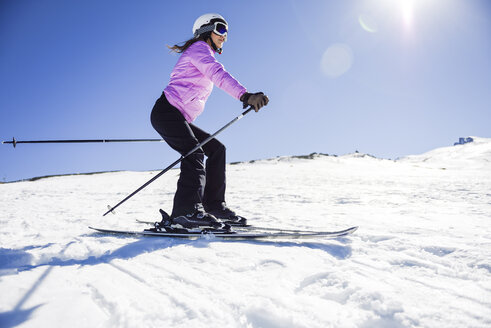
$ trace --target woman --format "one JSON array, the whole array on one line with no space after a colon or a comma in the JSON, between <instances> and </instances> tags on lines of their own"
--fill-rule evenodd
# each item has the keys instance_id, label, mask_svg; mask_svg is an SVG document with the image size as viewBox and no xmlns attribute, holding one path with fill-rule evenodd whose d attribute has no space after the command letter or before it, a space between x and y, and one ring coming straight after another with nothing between
<instances>
[{"instance_id":1,"label":"woman","mask_svg":"<svg viewBox=\"0 0 491 328\"><path fill-rule=\"evenodd\" d=\"M214 57L215 52L222 53L222 47L227 38L228 24L222 16L217 14L204 14L195 21L193 28L194 37L180 46L168 47L181 55L171 74L170 82L153 108L151 115L151 122L154 128L171 147L183 155L211 135L191 123L201 114L214 85L218 86L235 98L243 102L244 107L251 106L257 111L268 103L268 98L262 92L251 94L233 77L225 69ZM185 228L206 227L219 228L223 227L223 222L230 222L245 224L246 220L236 214L225 205L225 146L213 138L201 148L185 158L181 163L181 170L174 199L173 210L170 217L162 211L163 219L160 226L181 226ZM204 165L204 154L208 158Z\"/></svg>"}]
</instances>

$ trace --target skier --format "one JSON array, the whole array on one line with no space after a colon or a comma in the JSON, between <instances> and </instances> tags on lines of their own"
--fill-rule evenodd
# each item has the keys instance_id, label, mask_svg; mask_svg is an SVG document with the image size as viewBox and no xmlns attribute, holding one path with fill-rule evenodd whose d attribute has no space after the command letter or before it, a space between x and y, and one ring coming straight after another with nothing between
<instances>
[{"instance_id":1,"label":"skier","mask_svg":"<svg viewBox=\"0 0 491 328\"><path fill-rule=\"evenodd\" d=\"M176 45L169 48L181 55L171 74L169 83L154 106L151 115L151 123L154 128L171 147L183 156L211 135L191 123L203 112L206 101L215 85L243 103L244 108L251 105L256 112L270 101L262 92L250 93L213 57L215 52L221 54L223 45L228 36L228 23L220 14L206 14L197 18L193 26L194 37L185 42L182 46ZM225 200L225 146L214 138L181 162L180 174L170 217L161 210L163 218L160 224L188 228L224 228L223 222L234 222L245 225L246 220L227 207ZM204 154L208 158L204 165Z\"/></svg>"}]
</instances>

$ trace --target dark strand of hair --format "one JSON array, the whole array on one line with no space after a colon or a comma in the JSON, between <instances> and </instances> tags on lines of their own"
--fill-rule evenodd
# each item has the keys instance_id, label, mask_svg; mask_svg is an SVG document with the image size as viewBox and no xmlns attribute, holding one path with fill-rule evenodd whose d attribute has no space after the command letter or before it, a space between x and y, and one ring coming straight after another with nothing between
<instances>
[{"instance_id":1,"label":"dark strand of hair","mask_svg":"<svg viewBox=\"0 0 491 328\"><path fill-rule=\"evenodd\" d=\"M181 53L188 49L191 45L198 41L205 41L209 38L209 34L211 33L205 33L196 38L192 38L182 43L182 45L174 44L176 45L172 46L167 45L168 48L172 51L177 53Z\"/></svg>"}]
</instances>

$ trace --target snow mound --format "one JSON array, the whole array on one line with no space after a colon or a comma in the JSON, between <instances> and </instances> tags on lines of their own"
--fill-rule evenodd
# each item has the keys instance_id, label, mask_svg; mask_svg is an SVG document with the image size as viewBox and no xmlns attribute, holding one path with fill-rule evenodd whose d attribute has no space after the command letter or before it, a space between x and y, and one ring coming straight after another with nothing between
<instances>
[{"instance_id":1,"label":"snow mound","mask_svg":"<svg viewBox=\"0 0 491 328\"><path fill-rule=\"evenodd\" d=\"M443 168L464 169L482 169L491 170L491 138L472 137L473 142L446 147L438 148L420 155L411 155L398 160L399 162L411 163L426 166Z\"/></svg>"}]
</instances>

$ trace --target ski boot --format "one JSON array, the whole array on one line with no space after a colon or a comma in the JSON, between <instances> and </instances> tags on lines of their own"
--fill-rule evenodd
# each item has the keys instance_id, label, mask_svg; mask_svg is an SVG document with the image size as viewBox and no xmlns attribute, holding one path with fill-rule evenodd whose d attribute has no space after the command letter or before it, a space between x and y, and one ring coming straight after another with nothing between
<instances>
[{"instance_id":1,"label":"ski boot","mask_svg":"<svg viewBox=\"0 0 491 328\"><path fill-rule=\"evenodd\" d=\"M218 208L207 210L207 213L212 215L220 220L224 223L233 226L246 226L247 224L247 219L241 216L238 216L235 212L231 210L227 207L225 202L223 202L219 208Z\"/></svg>"},{"instance_id":2,"label":"ski boot","mask_svg":"<svg viewBox=\"0 0 491 328\"><path fill-rule=\"evenodd\" d=\"M155 226L151 231L161 231L183 233L201 231L230 231L230 226L223 223L213 216L205 212L201 206L197 204L195 212L174 217L170 217L166 212L161 209L160 210L162 217L162 222L155 222Z\"/></svg>"}]
</instances>

